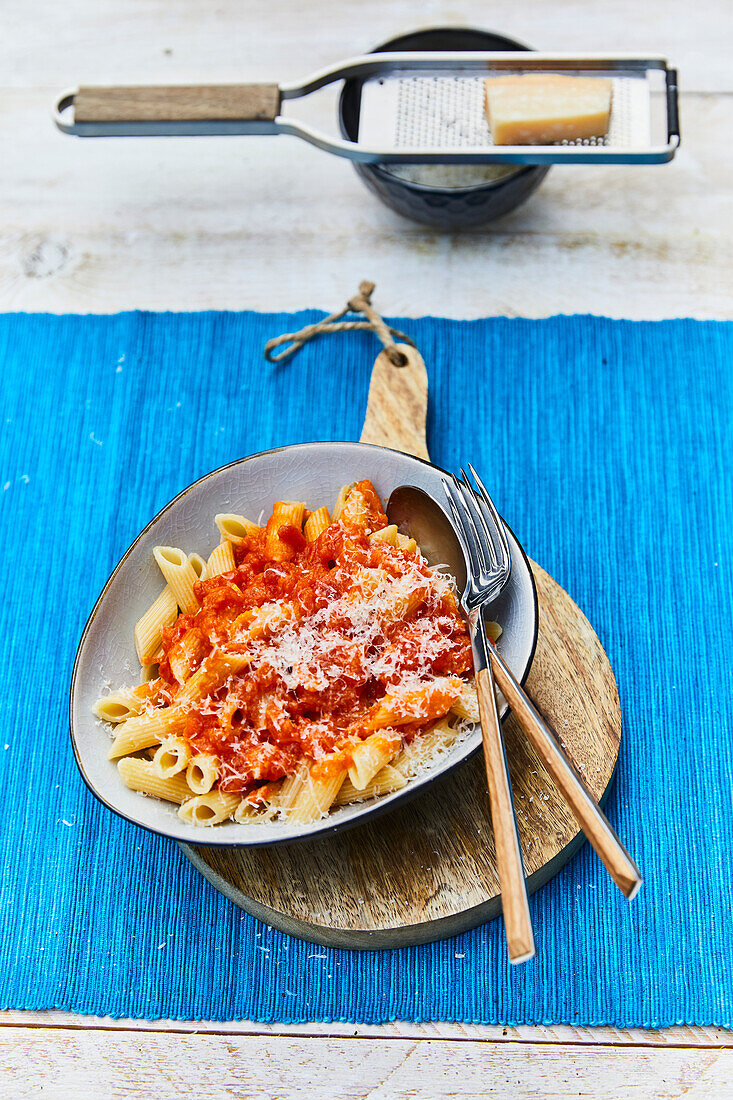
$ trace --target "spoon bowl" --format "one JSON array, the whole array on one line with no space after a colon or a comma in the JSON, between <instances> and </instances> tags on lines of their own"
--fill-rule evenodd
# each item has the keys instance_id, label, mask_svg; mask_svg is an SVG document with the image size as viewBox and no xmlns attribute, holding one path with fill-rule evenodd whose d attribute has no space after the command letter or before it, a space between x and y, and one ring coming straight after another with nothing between
<instances>
[{"instance_id":1,"label":"spoon bowl","mask_svg":"<svg viewBox=\"0 0 733 1100\"><path fill-rule=\"evenodd\" d=\"M464 554L451 522L441 506L426 492L414 485L404 485L394 489L389 498L386 511L390 523L397 525L400 531L416 540L423 555L431 567L447 567L448 572L455 578L458 590L462 594L467 582L467 573Z\"/></svg>"}]
</instances>

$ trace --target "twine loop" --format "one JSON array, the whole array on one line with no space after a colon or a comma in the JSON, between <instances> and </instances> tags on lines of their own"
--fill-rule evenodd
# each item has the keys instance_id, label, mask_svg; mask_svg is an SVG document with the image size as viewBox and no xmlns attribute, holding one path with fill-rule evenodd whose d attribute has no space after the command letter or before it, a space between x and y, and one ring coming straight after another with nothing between
<instances>
[{"instance_id":1,"label":"twine loop","mask_svg":"<svg viewBox=\"0 0 733 1100\"><path fill-rule=\"evenodd\" d=\"M271 362L281 362L299 350L305 343L322 334L353 330L362 330L373 331L382 343L386 354L392 364L398 367L407 365L407 357L397 346L394 337L414 347L414 342L410 337L387 324L373 306L370 300L376 285L369 281L362 281L357 294L348 301L345 308L314 324L306 326L298 332L284 334L266 342L264 352L265 358ZM369 320L340 320L348 313L364 314ZM288 345L277 354L273 354L275 348L283 344Z\"/></svg>"}]
</instances>

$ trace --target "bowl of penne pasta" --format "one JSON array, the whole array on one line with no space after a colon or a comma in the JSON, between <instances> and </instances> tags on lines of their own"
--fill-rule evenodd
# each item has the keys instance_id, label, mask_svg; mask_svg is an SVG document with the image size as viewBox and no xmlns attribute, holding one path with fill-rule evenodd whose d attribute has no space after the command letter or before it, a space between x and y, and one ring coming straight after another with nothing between
<instances>
[{"instance_id":1,"label":"bowl of penne pasta","mask_svg":"<svg viewBox=\"0 0 733 1100\"><path fill-rule=\"evenodd\" d=\"M214 471L187 488L155 517L123 556L94 607L80 643L73 675L70 708L71 737L77 762L87 787L111 810L141 826L180 841L222 846L258 846L303 839L354 825L405 800L466 760L481 744L469 638L457 603L454 581L439 564L428 564L414 540L387 520L384 502L397 485L412 484L441 501L441 471L429 462L382 447L358 443L308 443L254 455ZM511 532L511 579L491 610L493 639L518 679L524 679L531 663L537 634L537 602L529 562Z\"/></svg>"}]
</instances>

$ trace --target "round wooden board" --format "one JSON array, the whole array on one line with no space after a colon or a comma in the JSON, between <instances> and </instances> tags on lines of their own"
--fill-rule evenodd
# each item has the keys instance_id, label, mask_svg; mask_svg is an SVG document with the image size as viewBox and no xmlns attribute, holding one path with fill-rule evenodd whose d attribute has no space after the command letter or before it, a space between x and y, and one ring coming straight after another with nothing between
<instances>
[{"instance_id":1,"label":"round wooden board","mask_svg":"<svg viewBox=\"0 0 733 1100\"><path fill-rule=\"evenodd\" d=\"M329 946L368 949L406 946L455 935L498 915L501 905L482 754L477 754L422 795L370 823L318 840L258 849L222 849L180 845L183 852L216 888L240 907L266 923L305 940ZM621 734L621 718L616 682L605 651L585 616L564 590L539 566L532 564L539 600L539 632L536 652L525 687L598 801L604 802L617 763ZM529 890L533 893L561 869L582 844L582 833L511 714L503 726Z\"/></svg>"}]
</instances>

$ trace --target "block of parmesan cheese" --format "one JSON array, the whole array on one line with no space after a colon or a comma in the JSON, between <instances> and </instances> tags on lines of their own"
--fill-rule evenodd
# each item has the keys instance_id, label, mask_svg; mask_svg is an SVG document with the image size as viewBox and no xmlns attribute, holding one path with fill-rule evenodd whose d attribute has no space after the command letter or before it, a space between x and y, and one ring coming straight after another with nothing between
<instances>
[{"instance_id":1,"label":"block of parmesan cheese","mask_svg":"<svg viewBox=\"0 0 733 1100\"><path fill-rule=\"evenodd\" d=\"M485 108L494 143L498 145L550 144L556 141L606 136L608 130L611 108L612 86L610 79L552 74L529 73L485 79Z\"/></svg>"}]
</instances>

